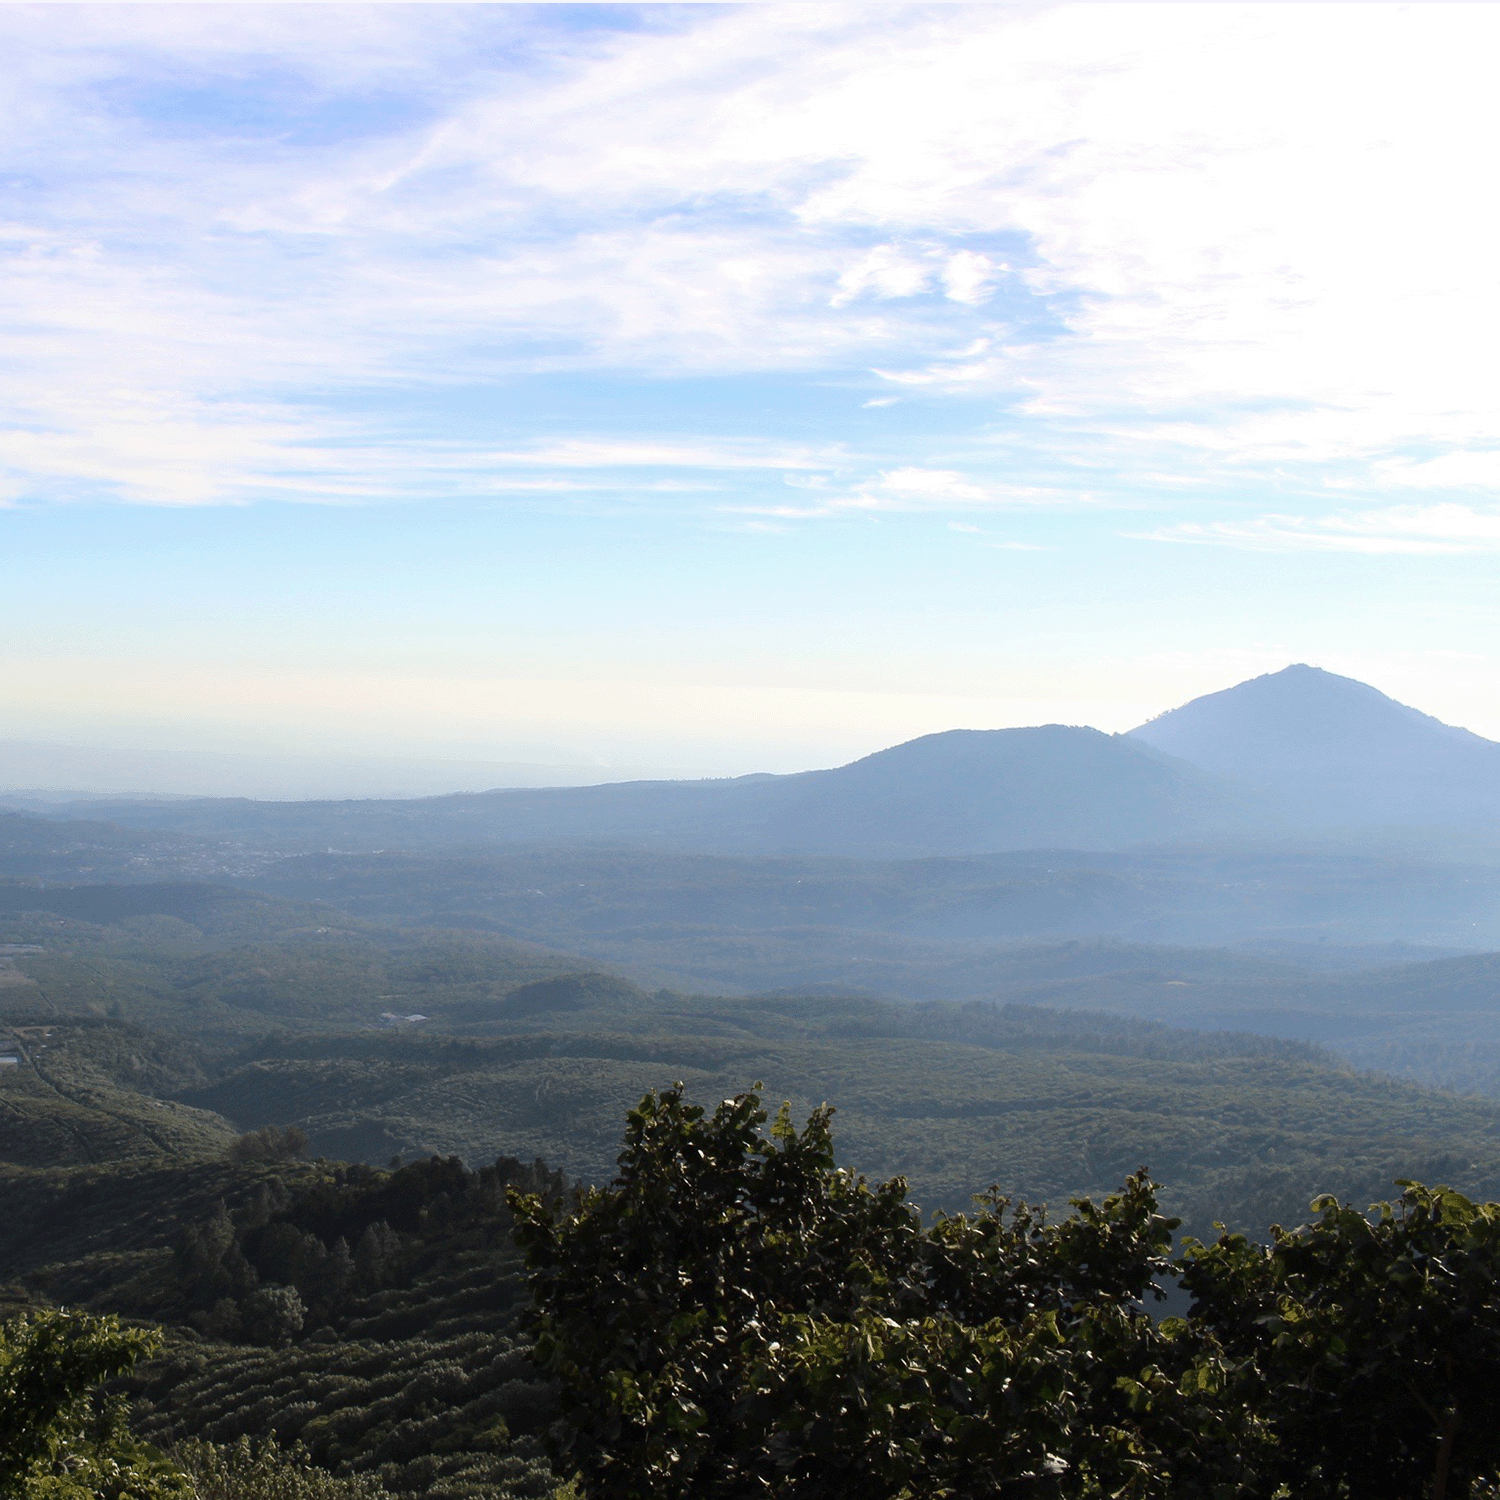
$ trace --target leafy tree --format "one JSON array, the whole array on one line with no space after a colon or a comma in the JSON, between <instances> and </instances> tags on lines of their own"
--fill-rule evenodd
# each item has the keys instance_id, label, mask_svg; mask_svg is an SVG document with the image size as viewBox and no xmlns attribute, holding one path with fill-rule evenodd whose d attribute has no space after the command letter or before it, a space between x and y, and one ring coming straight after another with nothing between
<instances>
[{"instance_id":1,"label":"leafy tree","mask_svg":"<svg viewBox=\"0 0 1500 1500\"><path fill-rule=\"evenodd\" d=\"M308 1148L308 1136L299 1126L293 1125L281 1130L272 1125L238 1136L228 1145L227 1152L231 1160L240 1162L263 1161L284 1161L305 1156Z\"/></svg>"},{"instance_id":2,"label":"leafy tree","mask_svg":"<svg viewBox=\"0 0 1500 1500\"><path fill-rule=\"evenodd\" d=\"M681 1088L645 1098L629 1115L617 1188L587 1193L574 1216L536 1195L513 1195L517 1239L527 1253L539 1306L538 1358L563 1383L573 1418L565 1455L607 1494L706 1494L736 1465L737 1411L747 1370L771 1340L781 1311L850 1317L878 1287L883 1300L916 1304L919 1222L899 1180L875 1189L834 1169L829 1109L817 1110L799 1133L783 1111L767 1139L759 1131L767 1116L753 1092L725 1102L711 1115L684 1102Z\"/></svg>"},{"instance_id":3,"label":"leafy tree","mask_svg":"<svg viewBox=\"0 0 1500 1500\"><path fill-rule=\"evenodd\" d=\"M971 1213L922 1225L899 1180L874 1187L835 1168L826 1107L796 1131L784 1110L769 1130L756 1092L726 1101L711 1113L687 1104L680 1088L647 1096L629 1116L617 1182L575 1202L513 1194L518 1238L531 1267L537 1359L562 1387L565 1419L559 1454L597 1500L738 1500L769 1495L837 1500L1366 1500L1496 1500L1500 1470L1500 1206L1405 1182L1400 1201L1361 1213L1328 1197L1314 1204L1319 1217L1262 1245L1229 1233L1170 1258L1174 1222L1158 1213L1154 1185L1140 1172L1100 1204L1078 1199L1063 1219L986 1194ZM1174 1276L1191 1300L1187 1317L1153 1318L1145 1305Z\"/></svg>"},{"instance_id":4,"label":"leafy tree","mask_svg":"<svg viewBox=\"0 0 1500 1500\"><path fill-rule=\"evenodd\" d=\"M301 1298L294 1287L273 1284L257 1287L245 1301L242 1318L245 1330L250 1338L256 1342L275 1344L289 1341L303 1326L305 1311Z\"/></svg>"},{"instance_id":5,"label":"leafy tree","mask_svg":"<svg viewBox=\"0 0 1500 1500\"><path fill-rule=\"evenodd\" d=\"M925 1233L900 1179L874 1187L835 1168L826 1107L797 1132L784 1110L764 1136L765 1113L755 1092L726 1101L711 1114L686 1103L680 1088L647 1096L629 1116L617 1184L585 1195L576 1210L516 1194L517 1234L533 1271L538 1359L562 1384L568 1420L561 1456L580 1470L590 1493L603 1497L737 1496L1134 1495L1212 1493L1206 1471L1255 1442L1245 1420L1217 1405L1215 1351L1182 1323L1159 1327L1142 1308L1167 1266L1173 1222L1157 1213L1153 1186L1140 1174L1100 1207L1082 1200L1062 1222L991 1195L974 1215L943 1219Z\"/></svg>"},{"instance_id":6,"label":"leafy tree","mask_svg":"<svg viewBox=\"0 0 1500 1500\"><path fill-rule=\"evenodd\" d=\"M256 1443L246 1436L233 1445L219 1445L198 1441L183 1442L173 1450L173 1457L190 1478L196 1500L385 1500L386 1494L375 1479L367 1475L336 1477L312 1464L305 1450L299 1444L284 1452L270 1439Z\"/></svg>"},{"instance_id":7,"label":"leafy tree","mask_svg":"<svg viewBox=\"0 0 1500 1500\"><path fill-rule=\"evenodd\" d=\"M122 1327L114 1316L100 1318L45 1311L28 1314L0 1325L0 1494L20 1500L191 1500L191 1489L181 1474L160 1455L133 1440L127 1432L121 1403L92 1399L97 1384L126 1371L159 1343L154 1334Z\"/></svg>"},{"instance_id":8,"label":"leafy tree","mask_svg":"<svg viewBox=\"0 0 1500 1500\"><path fill-rule=\"evenodd\" d=\"M1212 1247L1189 1243L1181 1275L1198 1319L1210 1324L1228 1355L1241 1367L1238 1396L1262 1410L1277 1439L1273 1478L1307 1499L1375 1494L1445 1497L1478 1492L1474 1487L1493 1479L1500 1459L1500 1204L1478 1205L1452 1190L1405 1182L1400 1199L1362 1214L1328 1196L1315 1202L1316 1221L1291 1231L1273 1227L1270 1245L1253 1244L1241 1235L1223 1236Z\"/></svg>"},{"instance_id":9,"label":"leafy tree","mask_svg":"<svg viewBox=\"0 0 1500 1500\"><path fill-rule=\"evenodd\" d=\"M763 1449L794 1494L871 1496L1198 1497L1251 1495L1269 1435L1253 1411L1225 1397L1233 1373L1208 1330L1180 1319L1156 1320L1144 1308L1165 1272L1173 1222L1157 1214L1154 1187L1142 1172L1099 1205L1075 1199L1072 1215L1051 1224L1040 1211L987 1194L973 1215L940 1220L924 1238L929 1303L920 1318L902 1320L869 1306L850 1320L783 1316L780 1335L755 1371L751 1408L773 1436Z\"/></svg>"}]
</instances>

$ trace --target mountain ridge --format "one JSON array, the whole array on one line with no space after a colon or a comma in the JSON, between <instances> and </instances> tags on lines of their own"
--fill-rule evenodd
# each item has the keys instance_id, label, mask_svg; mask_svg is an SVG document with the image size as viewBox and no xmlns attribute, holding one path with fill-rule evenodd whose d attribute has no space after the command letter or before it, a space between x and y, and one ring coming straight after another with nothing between
<instances>
[{"instance_id":1,"label":"mountain ridge","mask_svg":"<svg viewBox=\"0 0 1500 1500\"><path fill-rule=\"evenodd\" d=\"M1217 833L1245 826L1245 797L1223 780L1149 746L1090 728L1054 725L1002 730L952 730L915 739L832 769L697 782L627 782L580 788L509 789L420 800L270 803L239 799L151 803L88 803L88 817L136 829L271 842L304 849L566 844L768 854L847 854L884 857L941 856L1030 847L1113 847Z\"/></svg>"},{"instance_id":2,"label":"mountain ridge","mask_svg":"<svg viewBox=\"0 0 1500 1500\"><path fill-rule=\"evenodd\" d=\"M901 859L1045 849L1110 851L1139 846L1371 838L1414 829L1438 839L1452 830L1500 846L1500 745L1421 713L1355 680L1299 663L1185 703L1123 734L1058 724L994 730L954 729L916 738L833 768L700 781L632 781L581 787L511 788L417 799L263 802L246 799L90 802L48 814L289 851L568 846L773 856L816 855Z\"/></svg>"}]
</instances>

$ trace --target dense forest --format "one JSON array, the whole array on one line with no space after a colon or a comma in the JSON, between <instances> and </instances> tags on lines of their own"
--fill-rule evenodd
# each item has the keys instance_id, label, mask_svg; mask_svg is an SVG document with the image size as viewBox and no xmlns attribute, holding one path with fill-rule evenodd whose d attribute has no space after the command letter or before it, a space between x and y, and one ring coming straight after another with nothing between
<instances>
[{"instance_id":1,"label":"dense forest","mask_svg":"<svg viewBox=\"0 0 1500 1500\"><path fill-rule=\"evenodd\" d=\"M177 1500L371 1500L387 1496L622 1500L753 1495L1171 1500L1492 1496L1500 1479L1500 1206L1409 1183L1367 1215L1327 1197L1298 1228L1271 1227L1265 1243L1232 1233L1183 1240L1146 1174L1059 1214L986 1193L964 1214L923 1216L900 1179L872 1184L837 1167L827 1107L798 1127L786 1106L772 1122L754 1091L705 1109L674 1090L647 1095L629 1115L615 1181L583 1192L540 1165L504 1159L476 1171L440 1157L387 1170L295 1160L301 1141L282 1131L240 1138L225 1159L97 1173L16 1171L5 1185L22 1233L7 1236L10 1317L0 1328L0 1484L16 1496Z\"/></svg>"},{"instance_id":2,"label":"dense forest","mask_svg":"<svg viewBox=\"0 0 1500 1500\"><path fill-rule=\"evenodd\" d=\"M1500 1193L1500 1104L1429 1092L1344 1068L1312 1046L1244 1034L1192 1032L1116 1016L992 1005L920 1006L825 996L731 1000L644 993L603 976L583 975L524 983L481 1006L483 1018L436 1032L414 1027L283 1028L231 1048L102 1016L52 1017L12 1006L4 1037L21 1061L0 1073L0 1153L18 1166L63 1167L227 1150L236 1135L270 1126L298 1128L321 1157L375 1164L437 1155L481 1163L502 1154L545 1159L575 1178L598 1183L612 1175L621 1110L649 1088L681 1079L703 1097L726 1096L756 1077L802 1112L838 1098L848 1158L873 1176L905 1175L928 1208L964 1209L973 1192L994 1184L1013 1194L1048 1200L1104 1191L1143 1162L1163 1176L1169 1208L1202 1233L1218 1218L1247 1229L1297 1214L1325 1186L1356 1199L1377 1197L1398 1176L1446 1180L1481 1197Z\"/></svg>"},{"instance_id":3,"label":"dense forest","mask_svg":"<svg viewBox=\"0 0 1500 1500\"><path fill-rule=\"evenodd\" d=\"M0 1299L0 1423L15 1434L11 1491L48 1499L529 1500L708 1494L1282 1497L1367 1494L1368 1471L1316 1457L1302 1410L1349 1428L1411 1495L1486 1495L1484 1349L1419 1376L1427 1426L1331 1350L1357 1333L1366 1377L1416 1344L1489 1335L1491 1238L1500 1190L1500 1106L1354 1070L1314 1040L1167 1025L1080 997L1180 996L1182 1009L1287 981L1279 959L1079 943L1011 952L1008 992L915 1004L832 987L733 997L641 982L495 932L394 925L322 904L187 880L170 884L0 887ZM1351 982L1396 1008L1423 969L1431 1007L1479 1006L1493 966L1465 957L1377 970L1299 970L1299 1004L1332 1010ZM1368 1405L1405 1447L1383 1449L1353 1418ZM1340 1323L1351 1297L1379 1312L1383 1333ZM754 1079L788 1111L773 1127L744 1088ZM835 1166L826 1101L838 1102L839 1162Z\"/></svg>"},{"instance_id":4,"label":"dense forest","mask_svg":"<svg viewBox=\"0 0 1500 1500\"><path fill-rule=\"evenodd\" d=\"M384 1494L446 1497L549 1496L557 1484L543 1452L543 1435L556 1414L555 1394L533 1363L521 1320L525 1289L505 1190L518 1186L548 1202L565 1198L566 1184L547 1169L506 1159L472 1172L454 1159L420 1161L393 1171L297 1160L297 1137L265 1131L239 1140L223 1158L51 1171L10 1169L4 1177L3 1296L13 1315L59 1306L166 1330L118 1389L132 1399L132 1431L164 1450L193 1439L232 1452L241 1439L299 1449L320 1469L366 1478Z\"/></svg>"}]
</instances>

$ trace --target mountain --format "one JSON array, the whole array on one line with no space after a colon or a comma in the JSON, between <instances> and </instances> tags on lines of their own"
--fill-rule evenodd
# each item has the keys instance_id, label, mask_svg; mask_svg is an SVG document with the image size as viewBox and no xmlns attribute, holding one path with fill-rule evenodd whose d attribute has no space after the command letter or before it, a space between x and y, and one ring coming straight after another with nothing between
<instances>
[{"instance_id":1,"label":"mountain","mask_svg":"<svg viewBox=\"0 0 1500 1500\"><path fill-rule=\"evenodd\" d=\"M1300 663L1196 699L1131 731L1128 738L1273 797L1288 817L1305 825L1451 825L1473 831L1475 823L1500 824L1500 745L1401 704L1361 682Z\"/></svg>"},{"instance_id":2,"label":"mountain","mask_svg":"<svg viewBox=\"0 0 1500 1500\"><path fill-rule=\"evenodd\" d=\"M622 783L583 788L522 789L407 801L261 803L244 800L87 804L87 816L133 827L289 850L429 849L484 844L622 846L663 850L783 855L812 854L900 858L1034 848L1110 848L1218 833L1243 825L1249 800L1236 787L1145 744L1086 728L1051 725L1037 728L939 733L881 751L837 769L716 781Z\"/></svg>"},{"instance_id":3,"label":"mountain","mask_svg":"<svg viewBox=\"0 0 1500 1500\"><path fill-rule=\"evenodd\" d=\"M1114 848L1201 833L1235 820L1240 800L1233 789L1179 761L1092 729L1052 725L1039 728L936 733L871 755L844 767L761 783L762 840L777 852L855 854L865 856L976 853L1025 848Z\"/></svg>"},{"instance_id":4,"label":"mountain","mask_svg":"<svg viewBox=\"0 0 1500 1500\"><path fill-rule=\"evenodd\" d=\"M278 853L511 847L627 848L665 853L906 859L1036 850L1118 850L1145 844L1242 842L1247 835L1281 845L1334 834L1366 841L1413 828L1451 852L1452 834L1492 848L1500 832L1500 746L1411 709L1352 679L1299 664L1192 701L1122 736L1062 725L930 734L831 770L701 781L638 781L582 787L521 788L417 799L267 802L238 799L91 802L58 808L51 816L110 823L165 839L195 839ZM181 845L156 843L135 853L159 876L183 868ZM4 821L18 845L31 841L33 830L15 815ZM90 841L118 860L119 829Z\"/></svg>"}]
</instances>

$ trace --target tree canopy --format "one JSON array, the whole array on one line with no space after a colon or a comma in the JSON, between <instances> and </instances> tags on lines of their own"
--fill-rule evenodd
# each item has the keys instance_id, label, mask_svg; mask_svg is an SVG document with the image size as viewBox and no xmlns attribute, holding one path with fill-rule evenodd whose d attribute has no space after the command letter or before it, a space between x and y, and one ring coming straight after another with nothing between
<instances>
[{"instance_id":1,"label":"tree canopy","mask_svg":"<svg viewBox=\"0 0 1500 1500\"><path fill-rule=\"evenodd\" d=\"M1065 1217L985 1194L971 1213L923 1222L900 1179L876 1185L837 1169L827 1107L796 1129L785 1107L772 1123L754 1090L705 1111L676 1089L648 1095L629 1115L616 1183L569 1202L516 1193L517 1234L530 1264L538 1358L565 1392L559 1455L598 1500L788 1496L1061 1500L1405 1496L1435 1500L1487 1494L1500 1459L1500 1208L1413 1184L1369 1214L1320 1199L1315 1221L1256 1243L1235 1234L1173 1248L1175 1221L1163 1216L1144 1170L1101 1203L1075 1199ZM1184 1315L1156 1316L1174 1285Z\"/></svg>"},{"instance_id":2,"label":"tree canopy","mask_svg":"<svg viewBox=\"0 0 1500 1500\"><path fill-rule=\"evenodd\" d=\"M191 1500L193 1491L178 1469L129 1435L120 1403L94 1397L98 1383L123 1373L160 1342L154 1333L122 1327L117 1319L38 1310L0 1325L0 1494L20 1500Z\"/></svg>"}]
</instances>

